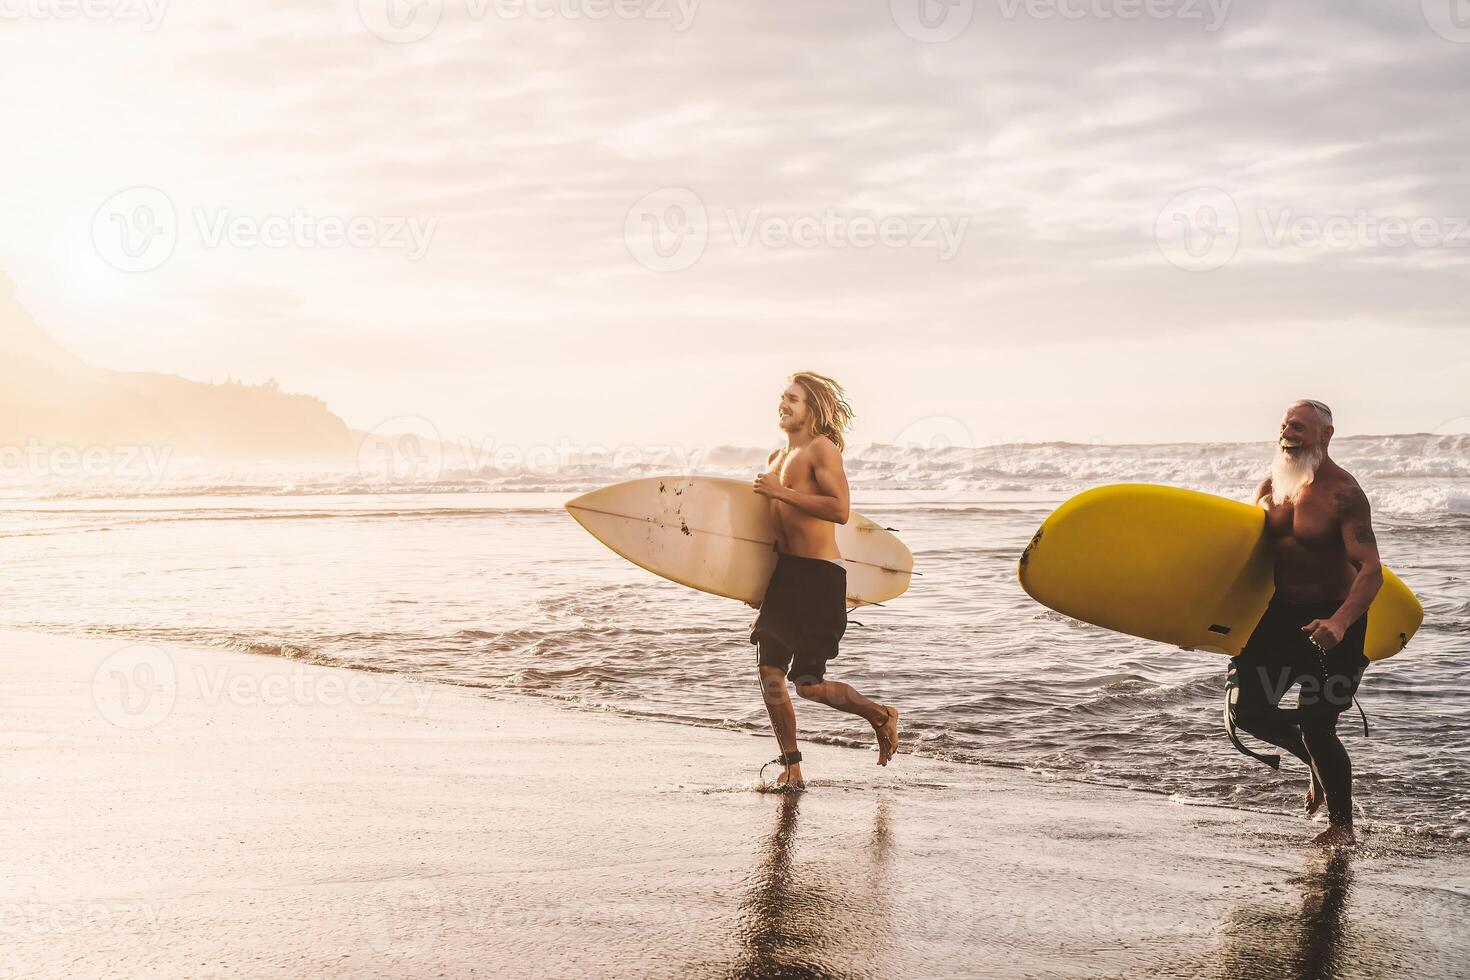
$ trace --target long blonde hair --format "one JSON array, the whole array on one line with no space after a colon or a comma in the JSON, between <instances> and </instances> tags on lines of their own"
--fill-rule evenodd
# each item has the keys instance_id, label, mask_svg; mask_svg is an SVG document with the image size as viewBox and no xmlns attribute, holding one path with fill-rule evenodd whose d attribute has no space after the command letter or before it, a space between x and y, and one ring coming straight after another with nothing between
<instances>
[{"instance_id":1,"label":"long blonde hair","mask_svg":"<svg viewBox=\"0 0 1470 980\"><path fill-rule=\"evenodd\" d=\"M845 393L841 385L832 378L809 371L799 371L789 376L788 383L797 383L806 392L808 408L812 415L815 434L829 438L840 452L846 449L843 432L851 426L854 413L845 398Z\"/></svg>"}]
</instances>

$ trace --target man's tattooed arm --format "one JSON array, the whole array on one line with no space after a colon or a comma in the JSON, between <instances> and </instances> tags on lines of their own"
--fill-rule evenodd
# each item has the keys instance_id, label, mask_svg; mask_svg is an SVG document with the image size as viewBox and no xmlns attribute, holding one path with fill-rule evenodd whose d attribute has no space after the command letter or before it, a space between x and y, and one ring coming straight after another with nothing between
<instances>
[{"instance_id":1,"label":"man's tattooed arm","mask_svg":"<svg viewBox=\"0 0 1470 980\"><path fill-rule=\"evenodd\" d=\"M1333 618L1343 627L1350 625L1365 613L1382 585L1383 578L1376 537L1372 526L1371 509L1366 495L1355 482L1338 490L1335 498L1345 550L1357 573L1347 597Z\"/></svg>"}]
</instances>

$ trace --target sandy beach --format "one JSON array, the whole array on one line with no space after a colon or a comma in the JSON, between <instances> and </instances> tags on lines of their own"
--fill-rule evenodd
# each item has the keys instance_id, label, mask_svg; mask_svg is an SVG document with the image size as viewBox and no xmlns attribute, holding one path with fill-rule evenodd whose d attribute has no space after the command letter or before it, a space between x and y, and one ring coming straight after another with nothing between
<instances>
[{"instance_id":1,"label":"sandy beach","mask_svg":"<svg viewBox=\"0 0 1470 980\"><path fill-rule=\"evenodd\" d=\"M904 756L882 771L868 751L807 745L812 791L796 798L755 792L756 768L773 753L770 739L577 710L567 706L242 653L9 631L1 633L4 811L0 976L697 976L1455 976L1469 955L1470 862L1413 838L1371 834L1356 855L1331 857L1302 848L1309 824L1277 816L1179 804L1162 797Z\"/></svg>"}]
</instances>

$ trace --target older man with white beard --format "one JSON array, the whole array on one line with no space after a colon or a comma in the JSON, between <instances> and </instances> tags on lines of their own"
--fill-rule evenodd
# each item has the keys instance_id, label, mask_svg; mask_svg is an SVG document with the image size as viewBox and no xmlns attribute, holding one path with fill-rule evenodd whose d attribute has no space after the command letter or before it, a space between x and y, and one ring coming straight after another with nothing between
<instances>
[{"instance_id":1,"label":"older man with white beard","mask_svg":"<svg viewBox=\"0 0 1470 980\"><path fill-rule=\"evenodd\" d=\"M1276 592L1265 615L1229 671L1234 723L1254 736L1282 748L1307 764L1312 777L1305 804L1309 816L1327 803L1330 825L1313 843L1330 846L1354 844L1351 763L1336 731L1339 715L1351 705L1367 661L1363 651L1368 609L1384 581L1367 498L1355 479L1328 456L1333 429L1332 411L1319 401L1302 400L1289 407L1281 424L1271 476L1259 485L1255 501L1266 510L1266 527L1274 546ZM1296 709L1278 707L1288 688L1301 684ZM1276 768L1281 757L1250 754Z\"/></svg>"}]
</instances>

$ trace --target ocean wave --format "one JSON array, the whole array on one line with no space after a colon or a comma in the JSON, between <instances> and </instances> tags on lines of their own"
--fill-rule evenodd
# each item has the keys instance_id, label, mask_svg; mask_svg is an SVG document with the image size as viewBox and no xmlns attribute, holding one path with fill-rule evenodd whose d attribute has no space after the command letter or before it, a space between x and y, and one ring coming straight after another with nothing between
<instances>
[{"instance_id":1,"label":"ocean wave","mask_svg":"<svg viewBox=\"0 0 1470 980\"><path fill-rule=\"evenodd\" d=\"M909 491L933 495L1032 493L1069 494L1100 484L1139 482L1189 487L1244 498L1268 470L1272 448L1269 442L1126 445L1053 443L930 446L871 444L851 449L846 460L850 482L858 491ZM580 493L618 481L683 472L745 479L765 464L767 448L719 446L676 454L651 452L626 463L604 455L580 459L573 453L557 468L442 467L417 478L389 479L384 475L337 467L177 471L165 481L147 485L127 481L66 483L28 488L35 494L51 499L277 496L334 496L499 493ZM1470 435L1422 434L1344 437L1334 440L1334 458L1364 482L1381 512L1409 515L1470 513Z\"/></svg>"}]
</instances>

